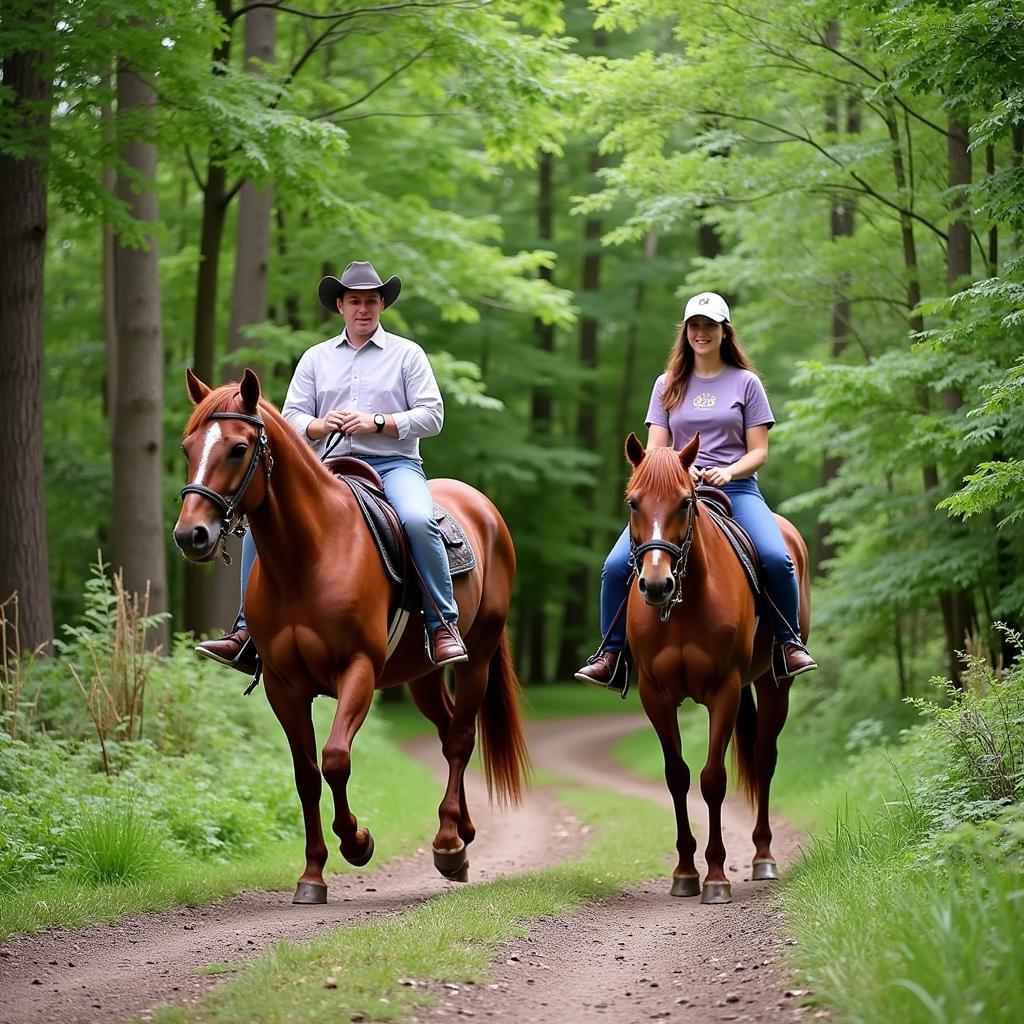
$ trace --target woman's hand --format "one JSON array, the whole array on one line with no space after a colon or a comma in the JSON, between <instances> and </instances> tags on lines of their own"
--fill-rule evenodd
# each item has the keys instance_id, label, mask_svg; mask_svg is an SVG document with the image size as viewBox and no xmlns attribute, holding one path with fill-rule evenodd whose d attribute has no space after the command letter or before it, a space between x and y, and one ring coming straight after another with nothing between
<instances>
[{"instance_id":1,"label":"woman's hand","mask_svg":"<svg viewBox=\"0 0 1024 1024\"><path fill-rule=\"evenodd\" d=\"M704 469L703 474L704 482L711 484L717 487L722 487L729 483L733 480L733 472L731 467L712 467Z\"/></svg>"}]
</instances>

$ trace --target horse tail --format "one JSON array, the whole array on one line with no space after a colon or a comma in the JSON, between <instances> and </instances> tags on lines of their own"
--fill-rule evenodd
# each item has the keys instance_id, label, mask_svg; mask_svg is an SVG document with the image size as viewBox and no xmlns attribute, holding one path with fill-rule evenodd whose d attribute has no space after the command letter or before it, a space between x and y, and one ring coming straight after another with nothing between
<instances>
[{"instance_id":1,"label":"horse tail","mask_svg":"<svg viewBox=\"0 0 1024 1024\"><path fill-rule=\"evenodd\" d=\"M741 687L740 702L734 729L733 751L735 764L743 791L751 807L756 807L760 793L760 781L755 768L755 746L757 735L758 717L751 685Z\"/></svg>"},{"instance_id":2,"label":"horse tail","mask_svg":"<svg viewBox=\"0 0 1024 1024\"><path fill-rule=\"evenodd\" d=\"M478 716L478 723L485 777L489 795L501 805L516 805L521 801L524 782L530 771L530 765L519 704L520 684L513 665L507 634L503 629L499 645L489 662L487 686Z\"/></svg>"}]
</instances>

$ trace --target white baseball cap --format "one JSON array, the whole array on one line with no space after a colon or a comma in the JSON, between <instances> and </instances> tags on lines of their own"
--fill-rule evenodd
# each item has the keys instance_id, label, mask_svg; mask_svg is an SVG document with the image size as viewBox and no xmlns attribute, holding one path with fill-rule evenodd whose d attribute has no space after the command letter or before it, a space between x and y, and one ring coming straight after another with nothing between
<instances>
[{"instance_id":1,"label":"white baseball cap","mask_svg":"<svg viewBox=\"0 0 1024 1024\"><path fill-rule=\"evenodd\" d=\"M703 292L694 296L687 302L684 313L684 322L696 315L704 315L718 323L730 321L730 313L729 306L721 295L713 292Z\"/></svg>"}]
</instances>

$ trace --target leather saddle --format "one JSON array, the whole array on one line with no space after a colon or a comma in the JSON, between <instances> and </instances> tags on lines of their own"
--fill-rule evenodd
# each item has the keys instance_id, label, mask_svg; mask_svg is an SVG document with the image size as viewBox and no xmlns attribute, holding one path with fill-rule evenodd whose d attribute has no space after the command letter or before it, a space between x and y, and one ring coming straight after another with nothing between
<instances>
[{"instance_id":1,"label":"leather saddle","mask_svg":"<svg viewBox=\"0 0 1024 1024\"><path fill-rule=\"evenodd\" d=\"M415 572L405 531L395 510L387 501L380 476L374 468L362 460L352 456L341 456L326 460L325 467L351 489L373 539L387 574L402 590L401 606L411 609L419 607L420 599ZM476 565L475 555L460 523L448 510L435 503L433 515L441 534L448 560L452 577L472 571Z\"/></svg>"},{"instance_id":2,"label":"leather saddle","mask_svg":"<svg viewBox=\"0 0 1024 1024\"><path fill-rule=\"evenodd\" d=\"M708 484L699 484L696 489L697 496L703 509L729 542L742 566L756 601L760 602L763 592L761 577L762 569L759 555L749 535L733 517L732 504L727 494L721 489Z\"/></svg>"}]
</instances>

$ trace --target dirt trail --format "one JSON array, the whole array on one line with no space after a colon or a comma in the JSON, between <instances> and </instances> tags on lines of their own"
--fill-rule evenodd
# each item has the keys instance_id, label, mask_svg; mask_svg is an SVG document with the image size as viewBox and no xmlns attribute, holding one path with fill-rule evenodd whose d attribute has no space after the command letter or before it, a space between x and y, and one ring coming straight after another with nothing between
<instances>
[{"instance_id":1,"label":"dirt trail","mask_svg":"<svg viewBox=\"0 0 1024 1024\"><path fill-rule=\"evenodd\" d=\"M729 803L723 815L735 903L713 908L667 896L671 849L666 851L665 876L616 898L593 904L567 920L536 923L528 939L517 939L500 950L489 986L438 986L439 1007L425 1019L433 1023L474 1017L544 1022L614 1021L619 1024L652 1020L789 1022L805 1018L784 991L785 977L775 960L782 941L768 903L770 885L749 882L751 815L743 804ZM250 960L281 939L300 941L328 928L404 912L451 885L436 875L426 848L374 871L336 875L329 882L329 904L321 907L292 907L289 893L251 892L212 906L145 915L83 930L50 930L0 944L0 1024L112 1022L164 1002L191 1002L223 978L196 973L207 964ZM583 842L579 822L542 789L534 787L523 807L510 813L489 808L480 779L467 777L470 803L480 834L471 851L471 879L479 883L544 867L571 857ZM616 739L648 724L642 715L609 715L529 725L529 746L536 767L603 788L670 804L665 786L630 776L612 762L609 750ZM796 855L797 835L777 826L776 854L784 868ZM413 751L439 772L443 764L436 741L422 741ZM700 846L707 836L700 799L690 805ZM424 809L424 840L432 834L435 808ZM538 847L537 834L553 837Z\"/></svg>"},{"instance_id":2,"label":"dirt trail","mask_svg":"<svg viewBox=\"0 0 1024 1024\"><path fill-rule=\"evenodd\" d=\"M722 813L734 903L723 906L702 906L696 898L672 898L668 893L674 849L667 850L665 876L616 897L590 905L567 919L541 922L531 927L529 937L506 943L493 962L491 982L486 986L437 986L438 1009L420 1020L432 1024L475 1016L494 1021L629 1024L662 1019L687 1024L726 1021L786 1024L808 1018L790 990L777 958L784 941L770 903L772 884L750 882L752 814L740 800L729 798ZM586 718L533 724L530 735L530 751L537 765L596 787L651 800L672 807L666 786L630 775L612 761L610 751L616 740L638 728L650 728L643 715ZM794 862L801 836L776 818L773 849L783 869ZM706 810L694 784L688 807L701 851L707 839ZM706 868L698 856L701 874Z\"/></svg>"},{"instance_id":3,"label":"dirt trail","mask_svg":"<svg viewBox=\"0 0 1024 1024\"><path fill-rule=\"evenodd\" d=\"M52 929L0 943L0 1024L95 1024L112 1022L165 1002L191 1002L225 978L196 973L207 965L251 960L281 940L300 941L333 927L360 923L405 912L457 883L446 882L434 869L428 844L436 828L436 803L423 809L424 848L379 868L329 877L327 905L299 908L291 904L292 892L248 892L216 905L143 915L85 929ZM510 812L489 807L482 779L467 775L467 798L479 833L470 850L470 881L484 882L553 865L573 855L583 844L580 823L545 792L536 788L522 807ZM436 738L414 743L412 751L440 774L446 771ZM533 836L549 835L554 840L539 850ZM301 840L296 841L296 875L301 868ZM335 845L328 865L343 863Z\"/></svg>"}]
</instances>

